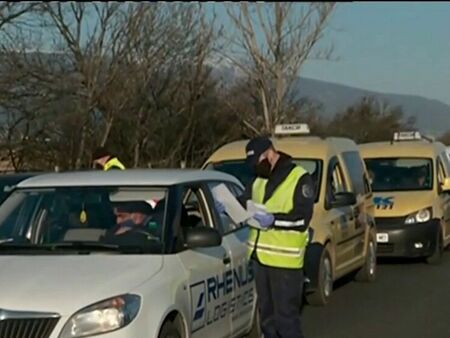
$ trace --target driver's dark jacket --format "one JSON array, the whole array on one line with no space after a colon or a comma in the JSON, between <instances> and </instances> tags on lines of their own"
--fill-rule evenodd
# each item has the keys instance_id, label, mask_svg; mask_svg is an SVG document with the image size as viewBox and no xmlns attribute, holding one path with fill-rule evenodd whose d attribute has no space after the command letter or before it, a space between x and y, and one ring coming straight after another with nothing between
<instances>
[{"instance_id":1,"label":"driver's dark jacket","mask_svg":"<svg viewBox=\"0 0 450 338\"><path fill-rule=\"evenodd\" d=\"M296 221L300 219L304 219L304 225L295 228L296 230L303 231L307 230L312 217L316 191L313 180L310 174L305 174L299 180L296 187L294 197L294 207L291 212L284 214L274 214L276 220L292 221ZM283 152L279 152L280 156L268 180L264 198L264 202L270 199L279 185L285 180L292 170L296 166L291 157ZM238 198L240 203L246 208L246 202L252 198L252 193L253 181L247 185L243 194ZM314 193L309 197L305 196L304 191L308 189Z\"/></svg>"},{"instance_id":2,"label":"driver's dark jacket","mask_svg":"<svg viewBox=\"0 0 450 338\"><path fill-rule=\"evenodd\" d=\"M158 223L155 217L151 216L145 219L143 223L135 225L131 227L126 231L120 234L115 234L122 226L120 223L111 228L107 230L106 234L104 235L103 240L109 243L119 244L130 245L135 241L141 241L149 239L149 237L156 237L161 239L162 235L162 228L161 223ZM156 222L157 226L153 228L149 227L151 222Z\"/></svg>"}]
</instances>

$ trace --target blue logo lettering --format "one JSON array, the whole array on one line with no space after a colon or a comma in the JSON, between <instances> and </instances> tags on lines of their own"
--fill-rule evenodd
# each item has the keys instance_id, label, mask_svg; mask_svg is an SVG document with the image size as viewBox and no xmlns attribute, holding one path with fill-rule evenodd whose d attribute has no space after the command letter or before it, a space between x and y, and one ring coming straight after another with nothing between
<instances>
[{"instance_id":1,"label":"blue logo lettering","mask_svg":"<svg viewBox=\"0 0 450 338\"><path fill-rule=\"evenodd\" d=\"M388 209L392 209L394 205L394 198L393 196L387 197L381 197L377 196L379 197L374 197L373 201L377 209L384 209L382 210Z\"/></svg>"}]
</instances>

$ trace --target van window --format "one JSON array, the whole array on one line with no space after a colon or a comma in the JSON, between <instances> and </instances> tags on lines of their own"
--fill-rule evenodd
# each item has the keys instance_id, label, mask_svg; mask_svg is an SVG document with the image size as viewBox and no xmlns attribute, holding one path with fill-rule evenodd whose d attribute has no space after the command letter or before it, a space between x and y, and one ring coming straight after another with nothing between
<instances>
[{"instance_id":1,"label":"van window","mask_svg":"<svg viewBox=\"0 0 450 338\"><path fill-rule=\"evenodd\" d=\"M240 160L234 160L212 163L208 164L205 169L208 170L215 170L227 173L232 175L239 179L241 183L245 186L249 184L255 179L253 174L247 165L244 159ZM316 197L315 201L317 202L319 198L320 187L321 183L322 161L318 159L293 159L294 163L303 167L311 176L315 184L316 192Z\"/></svg>"},{"instance_id":2,"label":"van window","mask_svg":"<svg viewBox=\"0 0 450 338\"><path fill-rule=\"evenodd\" d=\"M348 170L351 181L352 181L353 191L356 194L363 194L367 193L366 189L367 189L365 184L366 180L364 168L363 163L360 157L359 152L355 151L350 152L346 152L342 154L343 159L346 166Z\"/></svg>"},{"instance_id":3,"label":"van window","mask_svg":"<svg viewBox=\"0 0 450 338\"><path fill-rule=\"evenodd\" d=\"M442 163L445 170L446 175L449 175L450 177L450 156L446 151L442 153L441 156Z\"/></svg>"},{"instance_id":4,"label":"van window","mask_svg":"<svg viewBox=\"0 0 450 338\"><path fill-rule=\"evenodd\" d=\"M348 191L344 176L342 170L341 166L339 162L335 156L330 162L328 174L327 190L326 199L325 204L326 202L326 208L329 209L330 202L332 202L335 198L336 194Z\"/></svg>"},{"instance_id":5,"label":"van window","mask_svg":"<svg viewBox=\"0 0 450 338\"><path fill-rule=\"evenodd\" d=\"M437 172L438 182L440 185L443 184L446 177L444 166L442 161L440 157L438 157L437 160Z\"/></svg>"},{"instance_id":6,"label":"van window","mask_svg":"<svg viewBox=\"0 0 450 338\"><path fill-rule=\"evenodd\" d=\"M372 178L372 189L375 192L390 191L411 191L432 190L433 186L433 162L431 158L415 158L393 157L387 158L372 158L364 160Z\"/></svg>"}]
</instances>

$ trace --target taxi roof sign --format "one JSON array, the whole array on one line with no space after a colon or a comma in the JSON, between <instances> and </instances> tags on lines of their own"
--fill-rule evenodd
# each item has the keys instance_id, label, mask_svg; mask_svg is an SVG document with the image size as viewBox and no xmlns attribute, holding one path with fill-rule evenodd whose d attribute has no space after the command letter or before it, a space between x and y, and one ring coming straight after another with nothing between
<instances>
[{"instance_id":1,"label":"taxi roof sign","mask_svg":"<svg viewBox=\"0 0 450 338\"><path fill-rule=\"evenodd\" d=\"M275 135L299 135L310 134L310 130L308 124L280 124L275 126Z\"/></svg>"},{"instance_id":2,"label":"taxi roof sign","mask_svg":"<svg viewBox=\"0 0 450 338\"><path fill-rule=\"evenodd\" d=\"M416 131L405 131L403 132L396 132L395 131L393 140L396 141L404 141L417 140L421 140L422 138L420 132Z\"/></svg>"}]
</instances>

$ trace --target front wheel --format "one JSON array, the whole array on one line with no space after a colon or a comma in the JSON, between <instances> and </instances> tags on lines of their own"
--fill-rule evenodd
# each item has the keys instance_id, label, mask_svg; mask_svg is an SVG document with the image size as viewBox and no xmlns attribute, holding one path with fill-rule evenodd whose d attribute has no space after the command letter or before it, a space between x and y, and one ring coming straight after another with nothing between
<instances>
[{"instance_id":1,"label":"front wheel","mask_svg":"<svg viewBox=\"0 0 450 338\"><path fill-rule=\"evenodd\" d=\"M317 288L313 293L306 295L306 299L310 305L321 306L327 304L331 295L333 288L333 280L332 263L328 248L329 247L325 247L322 252L320 263L318 279Z\"/></svg>"},{"instance_id":2,"label":"front wheel","mask_svg":"<svg viewBox=\"0 0 450 338\"><path fill-rule=\"evenodd\" d=\"M354 279L359 282L371 282L375 281L376 277L377 258L376 247L376 243L373 235L371 235L369 240L367 252L364 264L362 268L358 271Z\"/></svg>"},{"instance_id":3,"label":"front wheel","mask_svg":"<svg viewBox=\"0 0 450 338\"><path fill-rule=\"evenodd\" d=\"M158 337L159 338L182 338L182 336L178 328L173 322L169 321L167 321L163 326Z\"/></svg>"}]
</instances>

